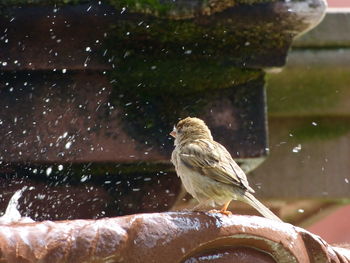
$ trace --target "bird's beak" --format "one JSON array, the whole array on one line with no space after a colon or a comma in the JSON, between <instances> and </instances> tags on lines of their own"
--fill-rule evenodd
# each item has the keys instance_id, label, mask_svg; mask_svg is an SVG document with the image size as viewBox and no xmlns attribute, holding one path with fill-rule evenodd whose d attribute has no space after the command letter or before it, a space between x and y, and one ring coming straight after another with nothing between
<instances>
[{"instance_id":1,"label":"bird's beak","mask_svg":"<svg viewBox=\"0 0 350 263\"><path fill-rule=\"evenodd\" d=\"M176 131L177 131L175 126L174 125L172 132L170 132L170 135L175 138L176 136Z\"/></svg>"},{"instance_id":2,"label":"bird's beak","mask_svg":"<svg viewBox=\"0 0 350 263\"><path fill-rule=\"evenodd\" d=\"M176 136L176 131L174 129L171 133L170 131L170 135L175 138Z\"/></svg>"}]
</instances>

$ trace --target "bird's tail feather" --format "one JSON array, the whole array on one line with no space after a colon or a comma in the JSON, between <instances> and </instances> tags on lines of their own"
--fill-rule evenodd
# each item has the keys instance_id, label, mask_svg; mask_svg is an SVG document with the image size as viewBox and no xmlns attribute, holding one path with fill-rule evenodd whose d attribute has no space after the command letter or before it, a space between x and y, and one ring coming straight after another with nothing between
<instances>
[{"instance_id":1,"label":"bird's tail feather","mask_svg":"<svg viewBox=\"0 0 350 263\"><path fill-rule=\"evenodd\" d=\"M265 217L267 218L281 222L283 221L273 213L265 206L250 193L246 191L243 195L244 196L242 201L246 202L247 203L253 207L260 213Z\"/></svg>"}]
</instances>

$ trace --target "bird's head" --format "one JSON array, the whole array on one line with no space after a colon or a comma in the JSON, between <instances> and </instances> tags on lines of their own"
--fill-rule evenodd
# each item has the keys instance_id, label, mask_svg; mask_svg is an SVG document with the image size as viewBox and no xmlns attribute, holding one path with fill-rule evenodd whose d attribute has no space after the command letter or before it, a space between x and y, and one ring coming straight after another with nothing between
<instances>
[{"instance_id":1,"label":"bird's head","mask_svg":"<svg viewBox=\"0 0 350 263\"><path fill-rule=\"evenodd\" d=\"M188 117L186 118L181 120L175 125L173 131L169 134L175 138L175 145L188 141L199 139L213 139L210 131L204 121L198 118L192 117Z\"/></svg>"}]
</instances>

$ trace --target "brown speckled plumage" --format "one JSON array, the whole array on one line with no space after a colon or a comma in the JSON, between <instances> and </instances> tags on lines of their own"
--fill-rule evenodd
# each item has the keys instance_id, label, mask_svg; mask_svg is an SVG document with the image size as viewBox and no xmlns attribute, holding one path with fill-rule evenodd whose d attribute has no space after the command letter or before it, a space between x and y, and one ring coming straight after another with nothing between
<instances>
[{"instance_id":1,"label":"brown speckled plumage","mask_svg":"<svg viewBox=\"0 0 350 263\"><path fill-rule=\"evenodd\" d=\"M202 119L188 117L178 122L171 135L175 137L174 144L175 148L172 154L171 160L175 167L177 174L181 179L185 188L199 203L199 207L211 205L224 205L222 212L227 214L226 209L229 203L233 199L242 201L251 205L266 217L280 221L280 219L276 216L253 196L254 190L250 187L245 174L232 158L229 152L220 144L214 141L209 129Z\"/></svg>"}]
</instances>

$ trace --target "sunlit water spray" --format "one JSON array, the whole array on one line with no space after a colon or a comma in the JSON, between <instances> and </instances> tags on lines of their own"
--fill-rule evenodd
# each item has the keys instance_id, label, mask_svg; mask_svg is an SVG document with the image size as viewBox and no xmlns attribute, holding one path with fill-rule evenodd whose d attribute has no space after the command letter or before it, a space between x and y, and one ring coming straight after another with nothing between
<instances>
[{"instance_id":1,"label":"sunlit water spray","mask_svg":"<svg viewBox=\"0 0 350 263\"><path fill-rule=\"evenodd\" d=\"M0 224L8 224L16 222L33 222L35 221L28 217L22 217L20 213L17 208L18 206L18 202L21 197L23 193L29 187L25 186L20 190L16 191L12 197L11 198L9 202L4 215L0 217Z\"/></svg>"}]
</instances>

